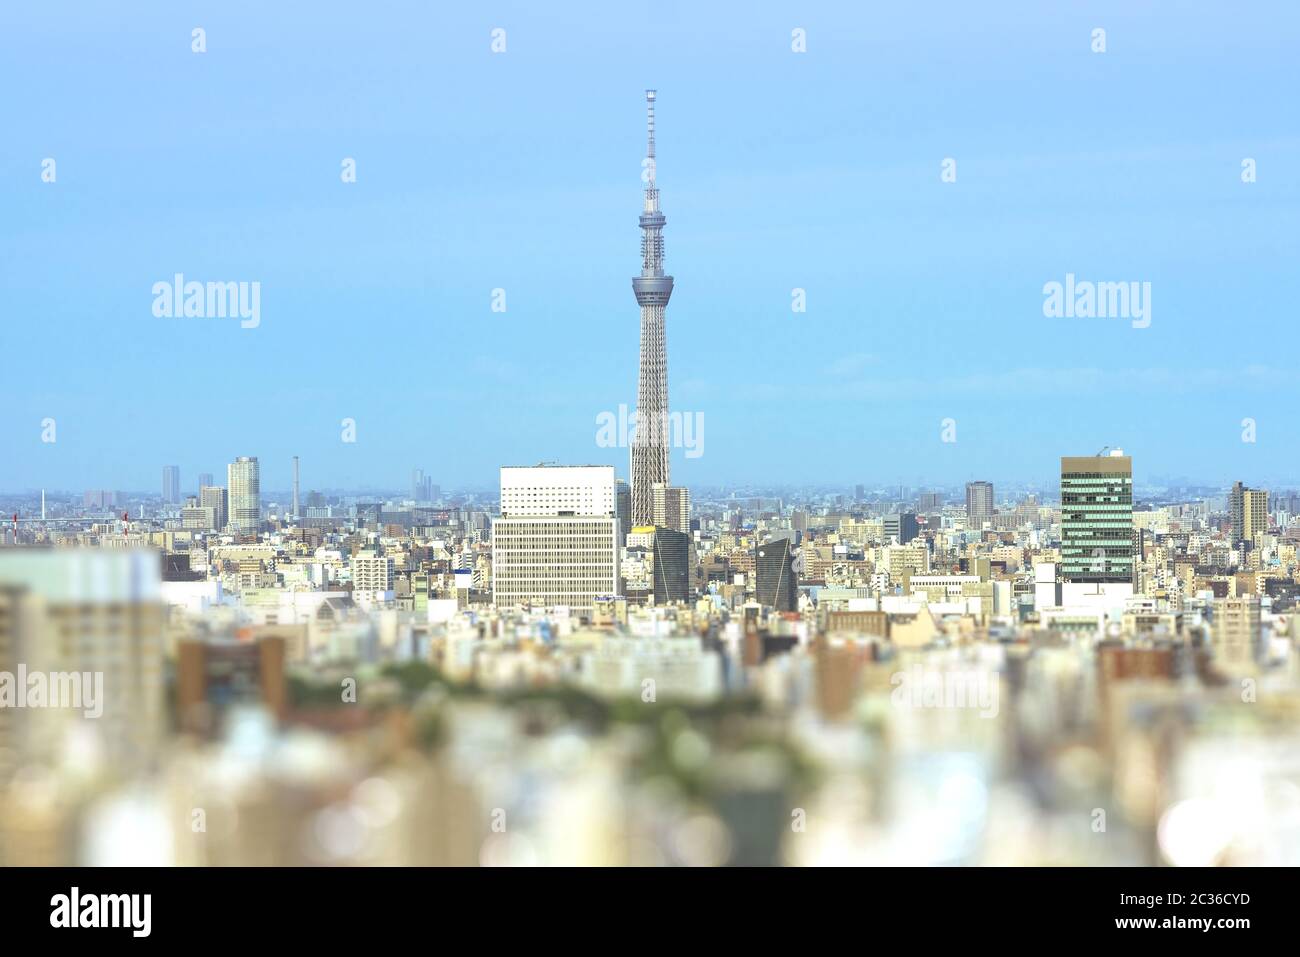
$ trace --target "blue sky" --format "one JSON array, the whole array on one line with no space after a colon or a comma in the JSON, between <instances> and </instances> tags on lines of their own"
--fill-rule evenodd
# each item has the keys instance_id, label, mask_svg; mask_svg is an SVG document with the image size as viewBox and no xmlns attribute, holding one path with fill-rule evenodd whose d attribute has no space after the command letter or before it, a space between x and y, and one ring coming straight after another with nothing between
<instances>
[{"instance_id":1,"label":"blue sky","mask_svg":"<svg viewBox=\"0 0 1300 957\"><path fill-rule=\"evenodd\" d=\"M124 6L45 0L0 8L0 273L5 361L0 374L0 488L159 488L162 465L179 464L184 488L243 453L261 457L264 489L288 485L291 455L301 455L304 487L404 486L417 465L446 485L495 485L497 466L547 460L627 466L627 451L596 447L596 415L635 402L639 318L629 281L637 269L645 87L657 87L659 160L668 269L677 279L667 318L671 407L705 416L704 455L673 458L674 482L957 482L973 478L1050 479L1058 456L1124 446L1141 481L1164 475L1264 483L1298 479L1297 357L1300 7L1293 3L779 3L541 4L139 2ZM153 317L151 286L179 271L189 279L261 282L261 324ZM1044 318L1042 286L1070 272L1082 279L1152 283L1152 322ZM1257 160L1258 182L1241 183L1242 158ZM792 288L807 289L807 313L791 312ZM343 158L356 158L357 183L340 182ZM206 29L207 53L191 53L193 27ZM1092 28L1106 29L1106 53L1090 52ZM57 160L57 182L40 182L43 158ZM356 419L357 442L341 442L341 419ZM957 183L940 182L944 158L957 160ZM793 28L807 30L807 53L791 52ZM492 289L506 289L507 312L490 311ZM489 50L494 27L506 29L506 53ZM942 419L955 418L957 442L941 442ZM1241 442L1244 417L1256 419L1257 442ZM44 418L56 419L57 442L40 441Z\"/></svg>"}]
</instances>

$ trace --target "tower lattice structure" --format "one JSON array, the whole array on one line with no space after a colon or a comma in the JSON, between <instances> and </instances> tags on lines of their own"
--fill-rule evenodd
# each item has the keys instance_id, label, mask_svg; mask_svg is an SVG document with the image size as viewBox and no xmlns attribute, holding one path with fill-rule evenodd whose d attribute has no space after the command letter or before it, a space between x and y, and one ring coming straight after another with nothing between
<instances>
[{"instance_id":1,"label":"tower lattice structure","mask_svg":"<svg viewBox=\"0 0 1300 957\"><path fill-rule=\"evenodd\" d=\"M662 233L666 220L660 208L656 176L654 90L647 90L648 149L643 176L646 182L643 209L640 216L642 267L640 275L631 280L641 315L639 378L635 435L631 450L632 521L634 525L653 525L653 484L669 484L669 418L665 321L665 311L673 289L673 278L663 272L664 248Z\"/></svg>"}]
</instances>

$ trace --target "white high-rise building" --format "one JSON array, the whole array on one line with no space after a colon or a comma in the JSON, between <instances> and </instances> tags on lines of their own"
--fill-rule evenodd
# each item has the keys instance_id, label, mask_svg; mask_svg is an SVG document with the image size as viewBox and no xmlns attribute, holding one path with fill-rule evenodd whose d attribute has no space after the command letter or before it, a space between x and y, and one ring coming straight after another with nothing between
<instances>
[{"instance_id":1,"label":"white high-rise building","mask_svg":"<svg viewBox=\"0 0 1300 957\"><path fill-rule=\"evenodd\" d=\"M566 606L577 612L590 612L597 598L617 594L619 569L618 526L614 467L610 466L536 466L501 468L501 515L493 524L493 603L504 608L526 603L536 607Z\"/></svg>"},{"instance_id":2,"label":"white high-rise building","mask_svg":"<svg viewBox=\"0 0 1300 957\"><path fill-rule=\"evenodd\" d=\"M557 515L564 513L583 515L603 515L616 512L614 470L612 466L543 466L532 467L504 467L500 469L501 485L500 513L502 517L517 515Z\"/></svg>"},{"instance_id":3,"label":"white high-rise building","mask_svg":"<svg viewBox=\"0 0 1300 957\"><path fill-rule=\"evenodd\" d=\"M372 554L361 554L352 559L352 576L354 592L383 593L393 589L394 561L392 557Z\"/></svg>"},{"instance_id":4,"label":"white high-rise building","mask_svg":"<svg viewBox=\"0 0 1300 957\"><path fill-rule=\"evenodd\" d=\"M260 472L258 458L242 456L228 466L228 494L229 524L235 531L248 532L256 531L260 524Z\"/></svg>"}]
</instances>

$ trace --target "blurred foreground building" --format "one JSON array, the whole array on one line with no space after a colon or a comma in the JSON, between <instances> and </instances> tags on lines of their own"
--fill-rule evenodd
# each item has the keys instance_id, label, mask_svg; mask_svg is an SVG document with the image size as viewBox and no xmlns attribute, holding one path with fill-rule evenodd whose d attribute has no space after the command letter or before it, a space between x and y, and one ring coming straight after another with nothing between
<instances>
[{"instance_id":1,"label":"blurred foreground building","mask_svg":"<svg viewBox=\"0 0 1300 957\"><path fill-rule=\"evenodd\" d=\"M165 732L163 660L163 607L160 600L161 569L158 554L149 550L25 549L0 550L0 671L16 677L21 669L28 677L27 688L14 687L15 693L28 696L21 706L0 708L0 751L11 748L20 762L54 762L72 742L96 765L122 774L149 765ZM35 675L46 676L47 692L44 704L32 702ZM81 677L80 704L60 699L71 687L71 675ZM102 701L89 701L102 689Z\"/></svg>"}]
</instances>

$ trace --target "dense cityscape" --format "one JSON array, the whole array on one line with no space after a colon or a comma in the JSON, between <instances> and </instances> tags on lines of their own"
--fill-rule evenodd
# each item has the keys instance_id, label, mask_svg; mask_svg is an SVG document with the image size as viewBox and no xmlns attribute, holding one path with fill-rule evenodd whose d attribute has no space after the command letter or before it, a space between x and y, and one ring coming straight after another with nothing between
<instances>
[{"instance_id":1,"label":"dense cityscape","mask_svg":"<svg viewBox=\"0 0 1300 957\"><path fill-rule=\"evenodd\" d=\"M1211 427L1254 446L1257 421L1227 410L1232 428L1157 409L1195 391L1230 394L1235 373L1125 371L1125 335L1151 326L1152 281L1050 280L1028 299L1037 328L945 327L911 344L906 319L862 311L871 336L902 341L905 358L881 361L842 334L811 325L770 337L771 369L749 368L727 341L750 336L747 316L720 332L673 322L691 288L687 255L665 268L678 195L707 198L709 183L660 195L657 112L673 101L637 84L625 101L642 159L639 198L628 181L626 233L600 238L626 246L632 296L600 335L536 306L547 322L477 329L461 315L416 316L418 334L367 329L392 303L339 306L339 323L314 325L321 302L347 293L321 279L296 331L209 357L184 320L223 320L234 335L263 326L261 281L198 282L171 268L151 288L151 320L175 334L176 362L123 348L123 391L156 360L166 393L187 409L186 448L163 427L134 428L129 401L112 400L122 434L105 435L75 414L102 401L91 386L42 419L23 411L12 433L53 448L58 428L83 445L54 464L13 443L0 482L0 866L1210 866L1300 865L1300 486L1273 457L1253 471L1197 445ZM940 367L966 384L943 396L999 407L985 434L1017 451L991 471L962 459L940 469L872 429L907 392L927 400ZM588 457L514 410L548 403L521 363L479 366L451 336L525 341L529 361L579 378L616 365L636 404L605 401ZM708 406L709 383L669 377L669 358L691 346L727 382L782 380L740 439L772 467L727 483L728 466L700 473L705 413L679 410L670 393ZM407 417L391 427L410 437L359 482L317 459L330 388L349 376ZM422 385L453 368L492 379L501 426L464 425L457 441L428 441L419 423L462 412L456 385L431 398ZM827 412L790 411L783 426L836 433L860 455L794 454L763 432L764 417L802 388ZM354 255L385 282L407 270L393 249L418 243L382 220L372 260L360 242L297 276L307 287ZM1003 383L1026 344L1070 352L1080 351L1071 397L1053 394L1051 368ZM547 247L561 191L531 198L527 243ZM773 255L732 284L788 286ZM1143 443L1187 437L1180 473ZM1283 392L1263 365L1249 368L1284 424ZM234 429L242 417L290 437L277 447ZM1120 423L1126 377L1150 391ZM1020 420L1061 433L1051 444L1020 438ZM935 157L929 178L956 184L956 159ZM522 136L483 155L555 148ZM807 53L804 28L781 29L779 47ZM1116 445L1079 447L1076 418ZM489 470L457 458L466 445L491 451ZM933 419L944 447L956 444L956 419ZM953 239L953 248L1006 241L993 232ZM639 335L635 370L610 359ZM789 311L804 321L807 289L794 287ZM794 460L826 480L788 482ZM1065 321L1123 320L1076 335ZM856 393L879 366L899 376ZM356 184L356 160L345 157L339 186ZM1107 53L1105 29L1096 28L1088 56ZM505 314L505 287L492 287L492 313ZM775 193L755 174L755 208ZM342 418L342 443L355 444L356 419ZM195 27L193 54L207 54L207 33ZM243 242L213 229L213 248ZM451 211L437 225L460 242ZM1113 406L1077 400L1090 387ZM58 468L61 487L34 487ZM808 181L837 172L800 167Z\"/></svg>"},{"instance_id":2,"label":"dense cityscape","mask_svg":"<svg viewBox=\"0 0 1300 957\"><path fill-rule=\"evenodd\" d=\"M1132 458L1112 451L1061 460L1061 494L1002 495L986 481L956 489L714 490L696 496L656 483L650 524L632 525L629 487L607 466L501 468L500 495L443 490L417 468L410 489L386 495L261 494L256 457L230 462L223 485L202 474L185 494L177 468L164 467L162 495L98 491L5 499L12 514L0 553L0 673L103 674L96 721L66 707L1 709L4 863L487 863L1010 863L1233 864L1294 862L1298 836L1286 809L1300 693L1292 622L1297 590L1300 496L1289 490L1176 490L1134 502ZM9 681L7 706L28 692Z\"/></svg>"}]
</instances>

